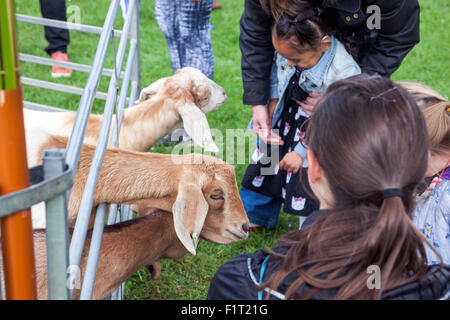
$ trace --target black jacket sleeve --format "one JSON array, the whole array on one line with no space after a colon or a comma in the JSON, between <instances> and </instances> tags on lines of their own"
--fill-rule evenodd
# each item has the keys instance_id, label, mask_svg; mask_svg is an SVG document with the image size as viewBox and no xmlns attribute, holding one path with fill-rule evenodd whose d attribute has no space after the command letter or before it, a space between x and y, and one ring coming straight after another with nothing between
<instances>
[{"instance_id":1,"label":"black jacket sleeve","mask_svg":"<svg viewBox=\"0 0 450 320\"><path fill-rule=\"evenodd\" d=\"M420 18L420 8L417 0L377 0L372 2L381 8L381 29L377 30L378 34L377 40L368 48L368 52L362 57L360 64L363 71L370 73L378 73L382 75L389 76L396 71L407 54L420 40L419 22Z\"/></svg>"},{"instance_id":2,"label":"black jacket sleeve","mask_svg":"<svg viewBox=\"0 0 450 320\"><path fill-rule=\"evenodd\" d=\"M273 60L274 50L271 39L271 30L272 18L262 8L258 0L245 0L245 7L240 22L240 33L239 44L242 55L241 65L243 85L244 92L243 97L243 103L249 105L263 105L267 104L269 98L271 65Z\"/></svg>"}]
</instances>

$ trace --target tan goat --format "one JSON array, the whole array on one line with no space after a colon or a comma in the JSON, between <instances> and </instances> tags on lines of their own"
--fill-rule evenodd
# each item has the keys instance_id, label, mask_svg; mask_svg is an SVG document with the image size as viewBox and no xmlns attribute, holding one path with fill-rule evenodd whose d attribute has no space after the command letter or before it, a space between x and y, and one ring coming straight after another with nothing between
<instances>
[{"instance_id":1,"label":"tan goat","mask_svg":"<svg viewBox=\"0 0 450 320\"><path fill-rule=\"evenodd\" d=\"M134 107L125 109L119 137L119 145L121 149L144 152L149 150L154 144L166 135L182 125L195 143L205 148L206 151L217 152L218 149L212 139L210 128L205 115L218 108L226 101L227 97L222 87L206 77L202 72L194 68L187 67L177 71L174 75L159 80L141 91L141 96L144 100ZM48 135L56 135L66 137L70 136L76 115L75 111L59 112L46 112L24 109L24 114L27 143L28 163L30 167L35 165L41 161L37 156L38 149ZM102 115L91 114L89 119L85 137L85 142L96 145L102 119ZM151 93L151 99L147 99Z\"/></svg>"},{"instance_id":2,"label":"tan goat","mask_svg":"<svg viewBox=\"0 0 450 320\"><path fill-rule=\"evenodd\" d=\"M93 199L93 211L99 203L113 203L132 204L156 207L173 213L175 231L181 241L188 251L195 255L196 247L195 235L199 235L208 212L219 211L224 212L221 224L228 226L223 229L222 236L231 240L238 240L246 237L248 221L238 190L233 166L219 159L209 156L201 155L199 164L185 164L195 162L193 157L200 156L195 154L183 155L172 155L152 153L142 153L127 151L119 149L107 149L99 176ZM88 144L83 144L68 206L68 225L74 227L95 147ZM42 145L38 154L42 154L44 149L57 148L64 148L67 142L66 138L54 136L48 136L47 142ZM45 224L45 211L37 211L32 213L34 226ZM95 214L91 214L91 226Z\"/></svg>"},{"instance_id":3,"label":"tan goat","mask_svg":"<svg viewBox=\"0 0 450 320\"><path fill-rule=\"evenodd\" d=\"M119 285L144 266L153 265L163 258L180 258L188 252L178 238L172 216L169 212L161 210L154 210L153 212L142 217L113 225L105 226L99 258L93 295L93 299L103 299L113 292ZM228 213L217 207L207 215L199 237L212 243L227 244L241 239L231 234L227 229L229 227L225 221L239 220L244 221L238 212ZM36 274L38 293L38 299L47 299L47 258L45 230L37 228L34 232L34 239L36 266ZM81 276L83 276L87 259L89 241L86 241L85 249L82 256L81 265ZM75 289L73 298L78 299L80 291ZM210 206L215 206L214 200L209 199ZM0 254L0 266L2 266L2 260ZM204 210L200 206L199 211ZM240 233L244 239L244 234Z\"/></svg>"}]
</instances>

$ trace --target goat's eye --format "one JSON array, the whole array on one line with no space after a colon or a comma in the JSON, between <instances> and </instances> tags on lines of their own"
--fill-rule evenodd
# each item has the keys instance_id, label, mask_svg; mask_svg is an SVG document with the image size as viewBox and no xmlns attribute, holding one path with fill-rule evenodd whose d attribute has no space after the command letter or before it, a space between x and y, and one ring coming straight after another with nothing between
<instances>
[{"instance_id":1,"label":"goat's eye","mask_svg":"<svg viewBox=\"0 0 450 320\"><path fill-rule=\"evenodd\" d=\"M224 200L224 199L223 195L217 194L213 194L215 195L211 195L210 198L214 200Z\"/></svg>"}]
</instances>

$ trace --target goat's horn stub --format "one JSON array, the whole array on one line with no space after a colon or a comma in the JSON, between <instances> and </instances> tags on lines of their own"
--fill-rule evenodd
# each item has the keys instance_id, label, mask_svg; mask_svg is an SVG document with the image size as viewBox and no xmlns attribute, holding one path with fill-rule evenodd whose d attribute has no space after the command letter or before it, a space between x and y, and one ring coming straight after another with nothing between
<instances>
[{"instance_id":1,"label":"goat's horn stub","mask_svg":"<svg viewBox=\"0 0 450 320\"><path fill-rule=\"evenodd\" d=\"M193 240L195 249L197 248L198 244L199 237L198 233L193 233L192 232L191 237Z\"/></svg>"}]
</instances>

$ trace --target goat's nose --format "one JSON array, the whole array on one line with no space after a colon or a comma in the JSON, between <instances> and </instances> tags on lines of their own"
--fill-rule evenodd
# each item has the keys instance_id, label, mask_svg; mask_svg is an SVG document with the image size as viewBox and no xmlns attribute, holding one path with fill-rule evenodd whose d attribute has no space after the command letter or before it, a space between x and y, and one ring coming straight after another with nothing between
<instances>
[{"instance_id":1,"label":"goat's nose","mask_svg":"<svg viewBox=\"0 0 450 320\"><path fill-rule=\"evenodd\" d=\"M249 227L250 226L246 223L242 225L242 228L244 232L248 232Z\"/></svg>"}]
</instances>

